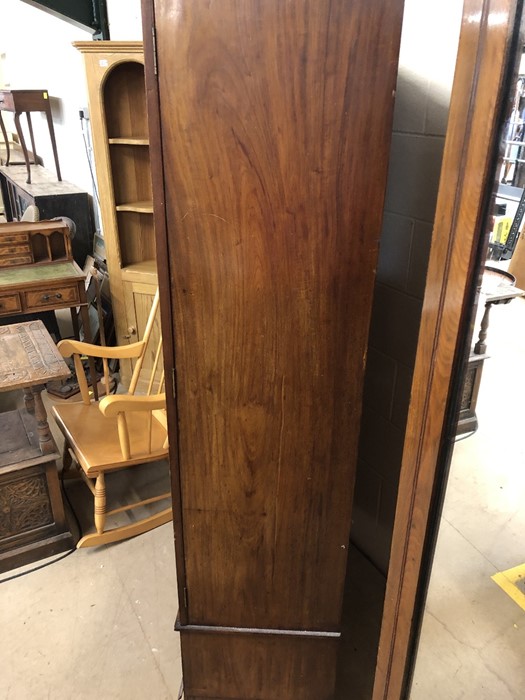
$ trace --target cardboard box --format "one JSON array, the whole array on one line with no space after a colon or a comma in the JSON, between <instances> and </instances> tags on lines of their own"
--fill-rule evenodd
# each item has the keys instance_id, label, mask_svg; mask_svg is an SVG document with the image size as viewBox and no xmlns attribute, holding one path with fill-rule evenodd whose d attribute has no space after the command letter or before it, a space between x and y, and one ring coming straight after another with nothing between
<instances>
[{"instance_id":1,"label":"cardboard box","mask_svg":"<svg viewBox=\"0 0 525 700\"><path fill-rule=\"evenodd\" d=\"M515 249L509 264L508 271L516 278L516 285L518 288L525 289L525 238L524 231L522 231L519 236Z\"/></svg>"}]
</instances>

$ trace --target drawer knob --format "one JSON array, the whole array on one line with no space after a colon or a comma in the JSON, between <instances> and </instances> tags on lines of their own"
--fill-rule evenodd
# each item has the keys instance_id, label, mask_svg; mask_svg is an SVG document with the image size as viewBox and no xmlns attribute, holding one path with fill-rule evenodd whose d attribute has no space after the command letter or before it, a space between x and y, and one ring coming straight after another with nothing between
<instances>
[{"instance_id":1,"label":"drawer knob","mask_svg":"<svg viewBox=\"0 0 525 700\"><path fill-rule=\"evenodd\" d=\"M132 336L136 334L136 328L132 326L131 326L126 330L128 330L128 334L125 334L124 337L125 339L129 340Z\"/></svg>"},{"instance_id":2,"label":"drawer knob","mask_svg":"<svg viewBox=\"0 0 525 700\"><path fill-rule=\"evenodd\" d=\"M41 301L45 302L52 298L60 299L62 298L62 294L59 292L53 295L47 294L46 294L41 297Z\"/></svg>"}]
</instances>

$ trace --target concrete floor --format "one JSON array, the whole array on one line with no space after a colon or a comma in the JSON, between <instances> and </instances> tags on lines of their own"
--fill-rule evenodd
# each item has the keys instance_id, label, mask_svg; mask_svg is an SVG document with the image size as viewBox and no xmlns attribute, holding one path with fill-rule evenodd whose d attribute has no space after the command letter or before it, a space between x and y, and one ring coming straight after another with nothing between
<instances>
[{"instance_id":1,"label":"concrete floor","mask_svg":"<svg viewBox=\"0 0 525 700\"><path fill-rule=\"evenodd\" d=\"M173 530L171 522L143 535L111 545L75 550L69 556L57 555L0 575L0 632L3 642L0 652L0 700L68 700L72 698L108 700L126 698L133 699L177 700L182 680L179 637L173 630L178 609ZM166 461L135 467L132 480L126 472L107 475L108 509L123 505L122 493L131 501L170 490L168 466ZM82 480L66 481L66 491L75 513L65 504L71 531L78 540L77 519L83 534L93 531L92 497ZM57 447L62 451L63 439L51 416L51 404L64 401L43 392L49 422ZM21 407L21 392L0 393L0 411ZM111 517L114 525L124 524L129 515L121 514ZM59 325L68 332L67 321L59 316Z\"/></svg>"},{"instance_id":2,"label":"concrete floor","mask_svg":"<svg viewBox=\"0 0 525 700\"><path fill-rule=\"evenodd\" d=\"M525 483L522 398L525 394L525 372L519 370L525 354L525 299L493 310L489 338L490 359L486 362L478 406L479 432L456 444L410 700L517 700L525 696L525 612L490 579L494 573L524 563ZM177 699L181 681L179 638L172 628L178 610L172 526L168 524L139 537L112 545L78 551L59 561L1 584L0 625L3 640L0 655L0 698L7 700L131 699ZM352 553L357 595L348 613L348 627L358 632L357 638L347 634L340 659L338 700L369 700L371 691L374 641L378 633L378 600L385 582L356 551ZM74 504L82 511L83 485L70 489ZM35 568L30 566L8 573L12 576Z\"/></svg>"},{"instance_id":3,"label":"concrete floor","mask_svg":"<svg viewBox=\"0 0 525 700\"><path fill-rule=\"evenodd\" d=\"M3 643L0 679L0 697L11 700L51 698L55 700L88 699L150 698L156 700L177 698L181 680L179 638L172 630L177 609L172 527L168 524L141 536L115 545L77 551L72 555L47 567L3 584L1 594L0 621Z\"/></svg>"},{"instance_id":4,"label":"concrete floor","mask_svg":"<svg viewBox=\"0 0 525 700\"><path fill-rule=\"evenodd\" d=\"M431 579L411 696L411 700L519 700L525 697L525 611L490 578L495 574L525 563L525 430L523 401L525 396L525 299L515 299L510 304L492 308L487 342L490 358L485 362L477 409L479 428L474 435L456 443L453 456Z\"/></svg>"}]
</instances>

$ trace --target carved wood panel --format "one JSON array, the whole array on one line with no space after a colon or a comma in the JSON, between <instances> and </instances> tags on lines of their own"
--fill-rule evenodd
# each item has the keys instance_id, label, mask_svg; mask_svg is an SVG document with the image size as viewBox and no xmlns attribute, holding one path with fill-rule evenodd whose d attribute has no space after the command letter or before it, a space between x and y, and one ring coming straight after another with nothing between
<instances>
[{"instance_id":1,"label":"carved wood panel","mask_svg":"<svg viewBox=\"0 0 525 700\"><path fill-rule=\"evenodd\" d=\"M11 480L1 479L0 484L0 540L23 532L50 524L54 522L45 475L39 474L30 476L17 476Z\"/></svg>"}]
</instances>

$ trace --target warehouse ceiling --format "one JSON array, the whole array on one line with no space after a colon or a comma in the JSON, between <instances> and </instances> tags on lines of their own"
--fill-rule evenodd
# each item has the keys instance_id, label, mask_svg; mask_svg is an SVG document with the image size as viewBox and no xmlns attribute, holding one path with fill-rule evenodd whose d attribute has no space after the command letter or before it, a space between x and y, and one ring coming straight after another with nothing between
<instances>
[{"instance_id":1,"label":"warehouse ceiling","mask_svg":"<svg viewBox=\"0 0 525 700\"><path fill-rule=\"evenodd\" d=\"M75 3L68 0L21 0L32 6L38 8L62 19L92 32L94 39L109 39L109 27L107 13L106 0L75 0Z\"/></svg>"}]
</instances>

